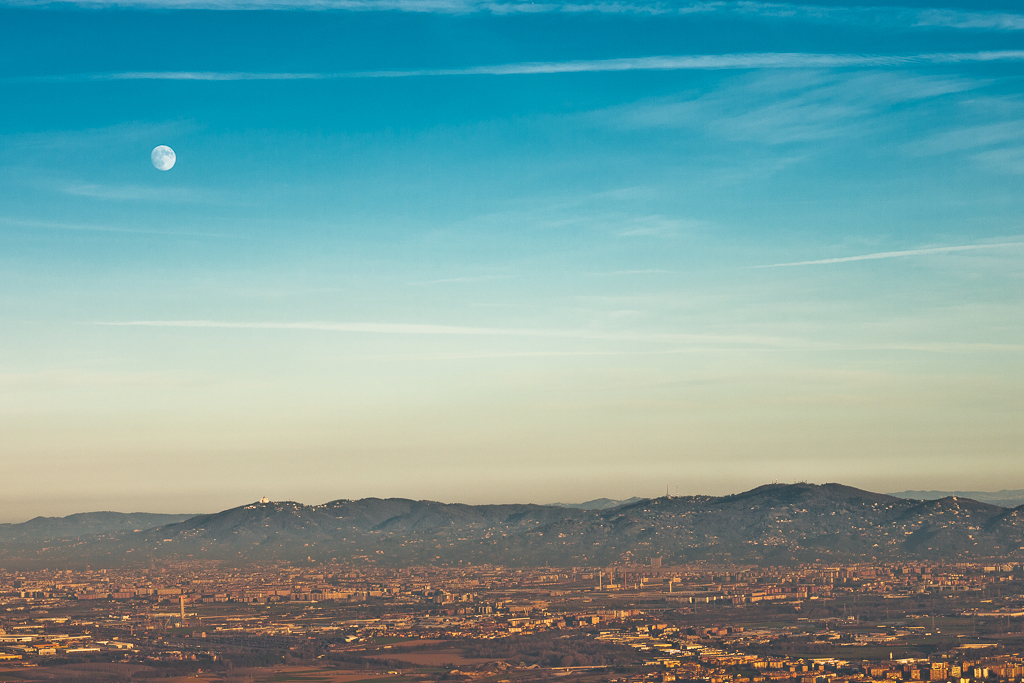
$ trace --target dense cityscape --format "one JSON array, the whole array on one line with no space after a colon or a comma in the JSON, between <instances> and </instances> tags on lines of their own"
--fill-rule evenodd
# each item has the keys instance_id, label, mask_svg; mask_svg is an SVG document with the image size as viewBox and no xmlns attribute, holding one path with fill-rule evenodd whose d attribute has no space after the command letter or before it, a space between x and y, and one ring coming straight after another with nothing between
<instances>
[{"instance_id":1,"label":"dense cityscape","mask_svg":"<svg viewBox=\"0 0 1024 683\"><path fill-rule=\"evenodd\" d=\"M1024 672L1024 585L1020 563L918 562L840 565L819 563L765 567L700 563L678 566L623 564L602 567L514 568L486 565L389 568L365 559L341 563L279 562L263 566L204 561L155 561L143 568L21 571L0 573L0 680L121 680L159 677L240 678L260 680L453 680L520 681L554 677L600 681L693 681L747 683L790 680L800 683L897 680L1018 681Z\"/></svg>"}]
</instances>

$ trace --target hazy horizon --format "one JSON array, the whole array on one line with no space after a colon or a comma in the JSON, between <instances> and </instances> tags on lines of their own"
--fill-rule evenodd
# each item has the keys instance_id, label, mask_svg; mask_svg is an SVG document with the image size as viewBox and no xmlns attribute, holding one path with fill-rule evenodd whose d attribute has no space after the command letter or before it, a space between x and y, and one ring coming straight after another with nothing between
<instances>
[{"instance_id":1,"label":"hazy horizon","mask_svg":"<svg viewBox=\"0 0 1024 683\"><path fill-rule=\"evenodd\" d=\"M232 502L202 509L189 509L168 505L133 508L127 507L118 508L101 506L90 509L70 509L70 502L56 503L36 500L32 505L41 506L40 511L30 514L19 512L17 508L7 508L5 517L0 518L0 523L21 523L37 517L62 517L74 514L100 512L168 514L179 515L183 514L194 515L210 514L251 504L265 497L261 495L244 500L237 499ZM304 505L315 506L342 499L355 500L369 498L389 499L400 498L454 504L488 505L495 504L578 505L604 499L619 501L626 501L633 498L642 499L657 498L666 495L664 489L659 493L644 495L635 494L628 496L596 496L589 498L547 500L495 499L468 500L455 497L447 499L434 496L408 496L373 494L310 499L266 496L272 502L296 502ZM994 497L1001 493L1024 494L1023 490L975 491L949 490L921 490L889 491L866 489L873 492L896 496L913 493L934 494L979 494L979 500L985 497ZM701 495L724 496L747 492L756 486L739 490L712 492L705 490L683 490L680 486L678 496L692 496ZM774 481L757 485L811 483L816 482L780 482ZM673 485L667 493L674 496L678 493ZM48 512L44 510L70 510L59 512ZM844 482L820 482L846 485Z\"/></svg>"},{"instance_id":2,"label":"hazy horizon","mask_svg":"<svg viewBox=\"0 0 1024 683\"><path fill-rule=\"evenodd\" d=\"M776 480L832 481L877 491L1023 488L1024 405L1024 12L998 1L905 5L643 2L634 4L486 3L467 0L321 2L192 0L0 2L0 134L0 443L5 491L0 520L96 509L217 510L261 497L313 500L380 495L474 502L541 502L662 495L666 483L684 493L730 494Z\"/></svg>"}]
</instances>

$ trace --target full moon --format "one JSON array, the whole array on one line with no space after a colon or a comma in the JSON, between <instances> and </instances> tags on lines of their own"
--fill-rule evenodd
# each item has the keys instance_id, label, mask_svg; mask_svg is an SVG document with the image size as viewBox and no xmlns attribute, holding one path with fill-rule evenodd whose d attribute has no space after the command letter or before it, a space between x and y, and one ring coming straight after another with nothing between
<instances>
[{"instance_id":1,"label":"full moon","mask_svg":"<svg viewBox=\"0 0 1024 683\"><path fill-rule=\"evenodd\" d=\"M164 171L170 170L175 164L176 160L175 152L169 146L163 145L159 145L152 150L151 155L151 160L154 167L159 170Z\"/></svg>"}]
</instances>

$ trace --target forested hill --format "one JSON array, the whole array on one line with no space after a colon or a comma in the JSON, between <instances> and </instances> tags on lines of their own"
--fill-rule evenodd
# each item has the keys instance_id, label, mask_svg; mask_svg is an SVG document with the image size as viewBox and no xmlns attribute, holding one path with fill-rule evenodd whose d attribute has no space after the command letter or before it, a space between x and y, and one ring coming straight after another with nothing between
<instances>
[{"instance_id":1,"label":"forested hill","mask_svg":"<svg viewBox=\"0 0 1024 683\"><path fill-rule=\"evenodd\" d=\"M625 562L645 563L658 556L667 564L702 559L721 561L779 563L820 559L827 561L905 558L964 559L995 556L1020 557L1024 543L1024 506L1010 509L954 496L936 500L910 500L835 484L817 484L767 485L739 494L721 497L695 496L646 499L607 509L590 510L549 505L464 505L402 499L338 500L314 506L291 502L255 503L142 531L127 530L78 540L73 558L90 558L93 563L140 561L152 557L205 557L253 561L279 559L334 559L394 565L468 562L513 565L594 565ZM21 562L44 560L38 545L24 539L0 544L0 559ZM54 558L71 556L59 543L49 542L45 555Z\"/></svg>"},{"instance_id":2,"label":"forested hill","mask_svg":"<svg viewBox=\"0 0 1024 683\"><path fill-rule=\"evenodd\" d=\"M37 517L22 523L12 524L0 524L0 543L13 541L30 542L43 542L64 539L74 539L79 537L122 533L127 531L144 530L181 521L194 516L185 514L125 513L104 511L100 512L79 513L63 517Z\"/></svg>"}]
</instances>

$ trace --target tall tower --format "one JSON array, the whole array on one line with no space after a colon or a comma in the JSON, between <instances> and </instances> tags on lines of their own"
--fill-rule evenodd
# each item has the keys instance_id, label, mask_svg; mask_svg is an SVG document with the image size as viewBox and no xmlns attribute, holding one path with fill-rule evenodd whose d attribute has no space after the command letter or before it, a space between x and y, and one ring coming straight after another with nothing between
<instances>
[{"instance_id":1,"label":"tall tower","mask_svg":"<svg viewBox=\"0 0 1024 683\"><path fill-rule=\"evenodd\" d=\"M184 595L179 595L180 607L180 618L183 627L185 623L185 612L184 599Z\"/></svg>"}]
</instances>

